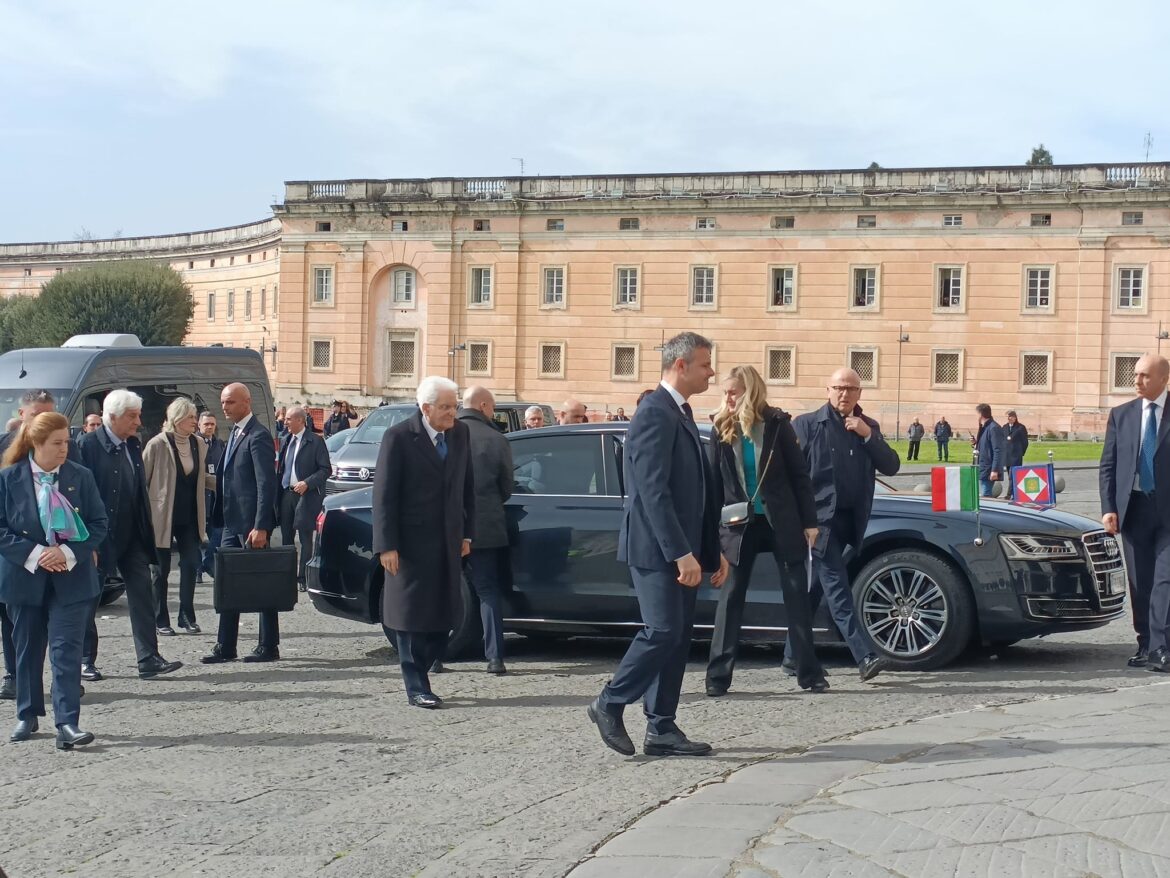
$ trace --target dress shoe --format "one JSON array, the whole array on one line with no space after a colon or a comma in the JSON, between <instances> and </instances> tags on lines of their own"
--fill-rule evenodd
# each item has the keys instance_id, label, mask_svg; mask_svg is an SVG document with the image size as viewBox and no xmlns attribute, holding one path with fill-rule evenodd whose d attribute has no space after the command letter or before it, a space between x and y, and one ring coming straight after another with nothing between
<instances>
[{"instance_id":1,"label":"dress shoe","mask_svg":"<svg viewBox=\"0 0 1170 878\"><path fill-rule=\"evenodd\" d=\"M230 653L225 652L220 644L216 644L211 654L202 657L201 662L205 664L215 664L235 661L237 657L236 653Z\"/></svg>"},{"instance_id":2,"label":"dress shoe","mask_svg":"<svg viewBox=\"0 0 1170 878\"><path fill-rule=\"evenodd\" d=\"M792 662L786 658L781 662L781 669L783 673L789 676L797 676L797 668L794 662Z\"/></svg>"},{"instance_id":3,"label":"dress shoe","mask_svg":"<svg viewBox=\"0 0 1170 878\"><path fill-rule=\"evenodd\" d=\"M82 664L81 675L82 679L92 682L97 682L103 680L104 676L96 666L92 664Z\"/></svg>"},{"instance_id":4,"label":"dress shoe","mask_svg":"<svg viewBox=\"0 0 1170 878\"><path fill-rule=\"evenodd\" d=\"M711 745L707 743L690 741L684 733L677 729L664 734L655 734L647 732L644 743L644 751L647 755L660 756L706 756L712 751Z\"/></svg>"},{"instance_id":5,"label":"dress shoe","mask_svg":"<svg viewBox=\"0 0 1170 878\"><path fill-rule=\"evenodd\" d=\"M1147 661L1149 671L1165 673L1170 673L1170 655L1165 648L1160 648L1149 654Z\"/></svg>"},{"instance_id":6,"label":"dress shoe","mask_svg":"<svg viewBox=\"0 0 1170 878\"><path fill-rule=\"evenodd\" d=\"M267 648L258 646L249 654L243 657L243 662L247 663L268 662L276 661L280 659L279 649L275 647Z\"/></svg>"},{"instance_id":7,"label":"dress shoe","mask_svg":"<svg viewBox=\"0 0 1170 878\"><path fill-rule=\"evenodd\" d=\"M83 732L77 726L69 724L62 724L57 727L58 731L56 742L57 749L68 750L75 746L83 746L92 743L95 736L89 732Z\"/></svg>"},{"instance_id":8,"label":"dress shoe","mask_svg":"<svg viewBox=\"0 0 1170 878\"><path fill-rule=\"evenodd\" d=\"M199 625L193 622L181 623L180 626L187 634L201 634L201 629Z\"/></svg>"},{"instance_id":9,"label":"dress shoe","mask_svg":"<svg viewBox=\"0 0 1170 878\"><path fill-rule=\"evenodd\" d=\"M196 584L203 584L204 580L202 571L198 571L196 575L196 579L195 580Z\"/></svg>"},{"instance_id":10,"label":"dress shoe","mask_svg":"<svg viewBox=\"0 0 1170 878\"><path fill-rule=\"evenodd\" d=\"M438 697L432 694L414 694L409 697L409 701L410 705L426 709L436 709L440 708L442 704L442 700Z\"/></svg>"},{"instance_id":11,"label":"dress shoe","mask_svg":"<svg viewBox=\"0 0 1170 878\"><path fill-rule=\"evenodd\" d=\"M870 654L865 656L858 666L860 680L864 682L870 680L876 676L882 671L888 669L889 665L888 660L875 654Z\"/></svg>"},{"instance_id":12,"label":"dress shoe","mask_svg":"<svg viewBox=\"0 0 1170 878\"><path fill-rule=\"evenodd\" d=\"M435 660L429 668L429 673L434 674L440 674L446 672L446 668L444 664L441 660Z\"/></svg>"},{"instance_id":13,"label":"dress shoe","mask_svg":"<svg viewBox=\"0 0 1170 878\"><path fill-rule=\"evenodd\" d=\"M156 629L158 635L165 636L175 636L176 633L173 627L169 626L163 626Z\"/></svg>"},{"instance_id":14,"label":"dress shoe","mask_svg":"<svg viewBox=\"0 0 1170 878\"><path fill-rule=\"evenodd\" d=\"M298 587L298 591L303 593L307 591L306 583L304 579L298 577L297 581Z\"/></svg>"},{"instance_id":15,"label":"dress shoe","mask_svg":"<svg viewBox=\"0 0 1170 878\"><path fill-rule=\"evenodd\" d=\"M488 661L487 666L487 672L496 675L503 675L507 673L506 667L504 663L501 659L493 659Z\"/></svg>"},{"instance_id":16,"label":"dress shoe","mask_svg":"<svg viewBox=\"0 0 1170 878\"><path fill-rule=\"evenodd\" d=\"M16 696L16 691L14 677L6 674L0 684L0 700L15 700Z\"/></svg>"},{"instance_id":17,"label":"dress shoe","mask_svg":"<svg viewBox=\"0 0 1170 878\"><path fill-rule=\"evenodd\" d=\"M139 677L143 679L147 679L170 673L179 669L182 667L182 662L176 661L167 661L158 654L145 661L139 663L138 667Z\"/></svg>"},{"instance_id":18,"label":"dress shoe","mask_svg":"<svg viewBox=\"0 0 1170 878\"><path fill-rule=\"evenodd\" d=\"M708 697L721 697L727 694L728 687L726 687L710 683L707 683L705 687L705 692Z\"/></svg>"},{"instance_id":19,"label":"dress shoe","mask_svg":"<svg viewBox=\"0 0 1170 878\"><path fill-rule=\"evenodd\" d=\"M603 709L599 697L589 704L587 711L589 718L597 727L602 739L606 746L623 755L628 756L634 755L635 748L626 730L621 716L613 714Z\"/></svg>"},{"instance_id":20,"label":"dress shoe","mask_svg":"<svg viewBox=\"0 0 1170 878\"><path fill-rule=\"evenodd\" d=\"M1127 662L1127 666L1131 668L1139 668L1146 667L1148 659L1148 654L1146 650L1139 648Z\"/></svg>"},{"instance_id":21,"label":"dress shoe","mask_svg":"<svg viewBox=\"0 0 1170 878\"><path fill-rule=\"evenodd\" d=\"M822 694L828 691L830 687L828 681L823 679L813 682L808 688L809 691L815 694Z\"/></svg>"},{"instance_id":22,"label":"dress shoe","mask_svg":"<svg viewBox=\"0 0 1170 878\"><path fill-rule=\"evenodd\" d=\"M36 717L30 720L19 720L10 736L10 741L14 743L29 740L33 734L39 730L39 723Z\"/></svg>"}]
</instances>

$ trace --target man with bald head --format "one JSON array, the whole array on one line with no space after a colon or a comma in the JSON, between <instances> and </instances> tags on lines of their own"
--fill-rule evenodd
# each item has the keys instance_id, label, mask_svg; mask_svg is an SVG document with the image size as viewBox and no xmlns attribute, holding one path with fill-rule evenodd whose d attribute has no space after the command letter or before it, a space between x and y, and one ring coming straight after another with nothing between
<instances>
[{"instance_id":1,"label":"man with bald head","mask_svg":"<svg viewBox=\"0 0 1170 878\"><path fill-rule=\"evenodd\" d=\"M558 423L562 425L569 424L579 424L588 422L586 405L575 399L570 398L563 403L558 413Z\"/></svg>"},{"instance_id":2,"label":"man with bald head","mask_svg":"<svg viewBox=\"0 0 1170 878\"><path fill-rule=\"evenodd\" d=\"M1170 672L1168 641L1170 634L1170 453L1166 449L1166 438L1170 423L1164 416L1170 378L1170 361L1160 355L1146 354L1134 366L1134 385L1138 397L1110 410L1099 471L1102 523L1108 534L1122 533L1128 571L1133 622L1137 640L1137 651L1128 661L1129 668L1148 666L1150 671Z\"/></svg>"},{"instance_id":3,"label":"man with bald head","mask_svg":"<svg viewBox=\"0 0 1170 878\"><path fill-rule=\"evenodd\" d=\"M884 439L877 422L863 414L859 401L862 390L859 375L851 369L838 369L828 381L828 401L821 409L794 418L793 426L809 467L817 510L818 536L812 550L813 587L810 593L811 610L815 614L823 596L828 601L833 619L850 649L863 681L871 679L887 665L886 659L877 656L861 630L854 605L844 554L847 546L860 547L871 513L876 471L891 477L900 469L900 458ZM794 667L787 646L784 665Z\"/></svg>"},{"instance_id":4,"label":"man with bald head","mask_svg":"<svg viewBox=\"0 0 1170 878\"><path fill-rule=\"evenodd\" d=\"M221 406L226 417L234 425L226 445L222 462L216 473L217 489L213 517L214 526L223 527L220 547L231 548L249 547L259 549L267 546L269 535L275 528L276 485L274 442L270 432L253 415L250 391L243 383L226 385L221 393ZM239 612L221 612L217 642L211 654L202 658L203 663L214 664L237 659ZM245 662L266 662L279 660L279 625L277 611L260 613L259 643L251 653L243 658Z\"/></svg>"},{"instance_id":5,"label":"man with bald head","mask_svg":"<svg viewBox=\"0 0 1170 878\"><path fill-rule=\"evenodd\" d=\"M510 443L494 424L494 397L485 387L473 386L465 391L459 419L469 428L472 469L475 487L475 541L472 545L466 567L469 579L479 599L487 672L498 675L506 673L503 657L502 589L510 559L505 504L511 495L514 478Z\"/></svg>"}]
</instances>

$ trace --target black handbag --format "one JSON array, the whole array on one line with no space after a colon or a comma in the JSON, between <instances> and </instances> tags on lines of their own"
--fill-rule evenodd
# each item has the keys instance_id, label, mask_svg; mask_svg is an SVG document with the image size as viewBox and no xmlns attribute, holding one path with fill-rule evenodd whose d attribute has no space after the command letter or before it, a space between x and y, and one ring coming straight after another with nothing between
<instances>
[{"instance_id":1,"label":"black handbag","mask_svg":"<svg viewBox=\"0 0 1170 878\"><path fill-rule=\"evenodd\" d=\"M294 545L260 549L244 548L217 548L215 558L215 577L213 589L213 605L217 613L227 612L246 613L275 611L286 612L293 610L298 600L297 575L297 550Z\"/></svg>"}]
</instances>

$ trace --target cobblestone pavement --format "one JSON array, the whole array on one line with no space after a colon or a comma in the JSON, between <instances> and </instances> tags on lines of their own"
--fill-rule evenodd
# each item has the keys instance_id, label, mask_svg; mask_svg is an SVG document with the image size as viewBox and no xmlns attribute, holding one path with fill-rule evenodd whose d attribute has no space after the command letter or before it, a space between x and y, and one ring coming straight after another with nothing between
<instances>
[{"instance_id":1,"label":"cobblestone pavement","mask_svg":"<svg viewBox=\"0 0 1170 878\"><path fill-rule=\"evenodd\" d=\"M147 681L137 679L123 601L102 612L102 667L109 679L87 686L81 725L97 734L96 744L68 754L55 751L47 732L24 744L0 744L0 864L12 876L73 875L153 878L157 876L561 876L642 815L698 786L744 766L858 733L944 713L1148 683L1154 674L1124 669L1133 636L1124 620L1101 630L1024 642L998 658L978 658L940 672L883 675L870 685L860 684L842 651L825 650L833 690L827 696L806 696L779 672L773 650L748 649L729 697L708 700L702 693L702 648L697 646L685 683L679 723L693 736L714 742L718 750L711 759L623 759L604 748L584 712L625 649L620 641L572 640L550 646L510 637L508 677L491 677L479 662L459 663L434 682L448 707L434 713L409 707L379 630L319 614L306 602L282 617L281 663L201 666L214 636L164 638L163 653L188 664L175 675ZM213 630L209 587L196 593L200 623ZM255 635L255 616L244 618L241 644Z\"/></svg>"}]
</instances>

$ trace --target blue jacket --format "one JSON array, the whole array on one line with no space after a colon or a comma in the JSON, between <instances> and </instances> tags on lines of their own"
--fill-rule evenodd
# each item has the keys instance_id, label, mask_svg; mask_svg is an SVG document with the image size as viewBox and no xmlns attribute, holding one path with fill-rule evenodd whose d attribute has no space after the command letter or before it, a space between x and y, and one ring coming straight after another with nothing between
<instances>
[{"instance_id":1,"label":"blue jacket","mask_svg":"<svg viewBox=\"0 0 1170 878\"><path fill-rule=\"evenodd\" d=\"M228 456L227 449L216 473L217 487L216 501L212 518L213 526L225 528L225 533L246 536L251 530L262 530L270 534L275 528L275 510L277 491L274 442L272 436L260 421L253 415L241 437L236 441Z\"/></svg>"},{"instance_id":2,"label":"blue jacket","mask_svg":"<svg viewBox=\"0 0 1170 878\"><path fill-rule=\"evenodd\" d=\"M123 536L116 532L120 503L127 500L118 494L122 468L128 464L126 453L113 444L106 429L103 427L80 437L77 443L83 466L91 472L104 505L108 526L106 537L99 550L99 567L105 574L112 575L117 572L117 549ZM135 526L132 538L137 539L149 558L153 558L156 552L142 459L141 443L137 436L132 436L124 442L138 475L139 495L134 513Z\"/></svg>"},{"instance_id":3,"label":"blue jacket","mask_svg":"<svg viewBox=\"0 0 1170 878\"><path fill-rule=\"evenodd\" d=\"M993 470L1002 473L1005 464L1003 432L999 424L992 419L986 422L979 430L976 446L978 457L978 475L980 479L989 480L990 475Z\"/></svg>"},{"instance_id":4,"label":"blue jacket","mask_svg":"<svg viewBox=\"0 0 1170 878\"><path fill-rule=\"evenodd\" d=\"M23 566L36 545L48 545L39 517L31 467L26 463L17 463L0 472L0 603L36 606L43 604L48 582L52 582L55 595L63 603L93 602L101 591L101 584L92 555L104 543L107 533L107 519L104 506L92 474L85 468L67 460L60 468L57 488L77 509L89 532L87 540L66 543L78 561L72 570L64 573L50 573L39 567L32 574Z\"/></svg>"},{"instance_id":5,"label":"blue jacket","mask_svg":"<svg viewBox=\"0 0 1170 878\"><path fill-rule=\"evenodd\" d=\"M639 405L626 435L624 451L625 512L619 535L617 560L648 569L674 569L676 560L692 552L704 571L714 572L720 566L719 513L724 495L719 469L709 467L694 423L689 423L667 390L660 386Z\"/></svg>"}]
</instances>

